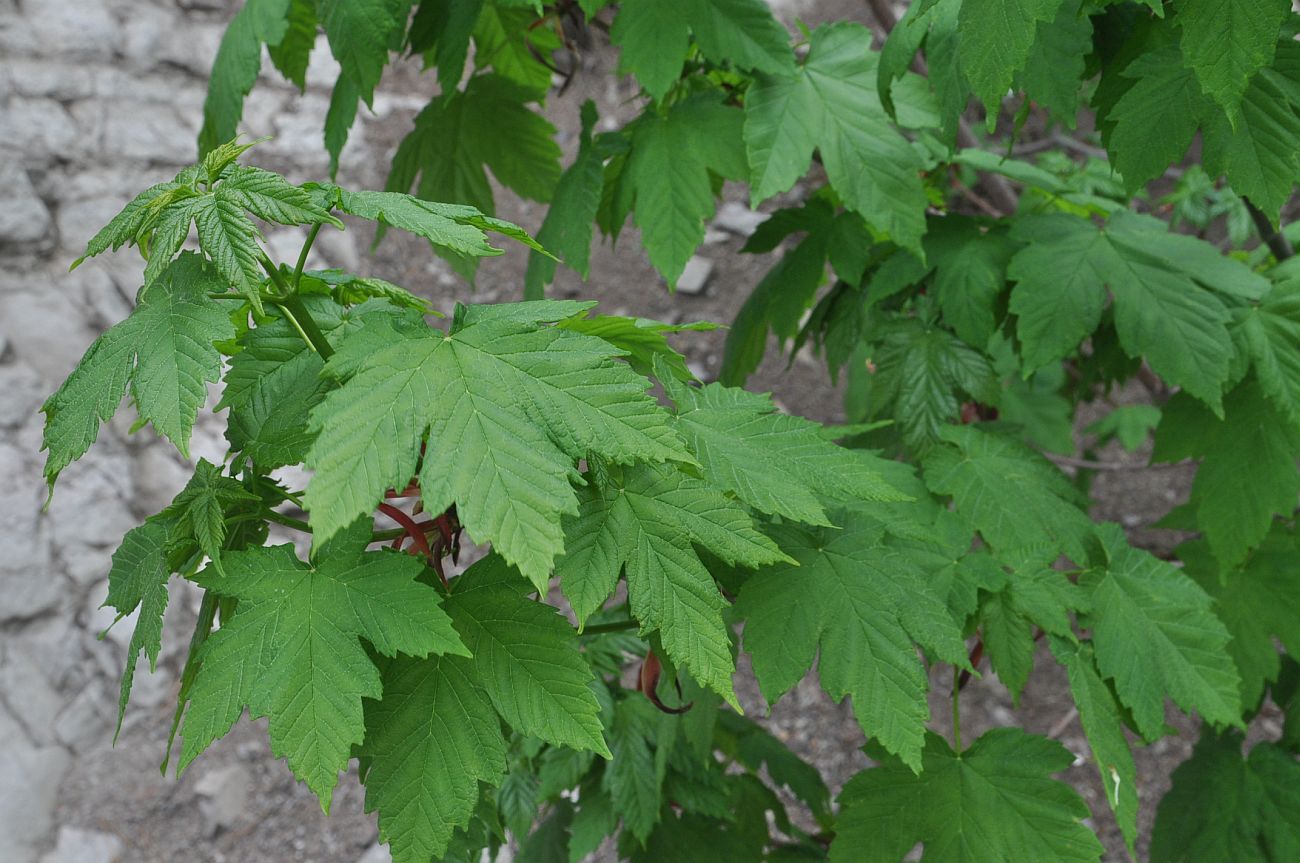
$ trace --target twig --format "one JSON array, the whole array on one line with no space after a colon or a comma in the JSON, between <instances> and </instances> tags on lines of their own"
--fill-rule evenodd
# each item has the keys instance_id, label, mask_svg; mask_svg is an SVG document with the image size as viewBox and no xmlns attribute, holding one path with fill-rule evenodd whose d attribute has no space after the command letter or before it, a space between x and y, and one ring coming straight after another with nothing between
<instances>
[{"instance_id":1,"label":"twig","mask_svg":"<svg viewBox=\"0 0 1300 863\"><path fill-rule=\"evenodd\" d=\"M1274 228L1267 215L1248 199L1243 197L1244 202L1255 226L1264 242L1269 248L1276 260L1280 262L1294 256L1294 250L1288 240Z\"/></svg>"}]
</instances>

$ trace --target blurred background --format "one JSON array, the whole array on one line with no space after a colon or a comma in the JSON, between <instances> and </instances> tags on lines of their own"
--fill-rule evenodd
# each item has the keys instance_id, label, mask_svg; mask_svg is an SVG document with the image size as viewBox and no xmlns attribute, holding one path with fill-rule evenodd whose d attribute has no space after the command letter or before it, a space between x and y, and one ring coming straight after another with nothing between
<instances>
[{"instance_id":1,"label":"blurred background","mask_svg":"<svg viewBox=\"0 0 1300 863\"><path fill-rule=\"evenodd\" d=\"M156 675L141 667L120 739L112 746L118 680L133 620L96 637L113 619L103 602L111 553L125 531L167 504L189 475L190 466L147 432L131 435L132 411L123 409L84 460L65 471L48 512L42 512L40 403L70 371L95 336L128 314L144 265L132 249L67 270L88 239L136 193L194 161L207 76L224 28L239 3L226 0L0 0L0 863L107 863L111 861L388 861L354 779L345 778L328 817L280 761L271 760L263 723L242 722L178 779L159 771L197 596L186 583L174 581L161 660ZM737 254L762 215L748 209L742 189L728 186L708 236L676 295L667 294L629 227L618 247L596 249L588 286L562 270L557 293L598 299L607 313L728 322L775 257ZM383 277L431 297L444 309L458 298L486 302L519 299L527 257L517 249L484 264L473 292L415 238L390 235L372 256L369 229L322 233L311 262ZM321 130L337 68L321 36L303 95L274 77L259 83L246 105L244 132L273 138L252 152L252 161L299 182L327 177ZM993 675L971 682L962 707L971 732L1012 724L1055 737L1081 757L1065 777L1108 819L1064 678L1051 663L1040 663L1017 710ZM370 113L363 110L344 153L338 182L352 188L382 188L392 152L435 86L413 61L390 67ZM831 704L808 679L770 711L769 728L824 771L834 790L867 762L859 751L863 739L846 705ZM1189 469L1107 471L1093 484L1094 516L1123 523L1138 544L1159 550L1158 534L1144 530L1187 494ZM635 88L613 76L616 54L596 30L569 87L552 96L547 112L572 157L582 101L593 98L608 129L635 114ZM819 360L804 351L784 360L773 350L749 388L773 391L783 409L828 422L842 419L840 400ZM1170 714L1183 733L1138 751L1144 837L1172 768L1190 752L1190 727ZM849 19L876 25L862 0L769 0L785 22ZM678 341L700 378L713 379L721 356L722 333L691 333ZM224 452L221 416L200 415L192 455L217 461ZM497 188L498 214L535 231L543 210ZM751 716L768 712L743 661L737 688ZM302 237L287 229L267 235L273 258L294 256ZM1115 827L1095 824L1116 859L1124 859ZM1141 466L1147 455L1104 450L1107 461ZM938 697L932 712L947 717L947 698Z\"/></svg>"}]
</instances>

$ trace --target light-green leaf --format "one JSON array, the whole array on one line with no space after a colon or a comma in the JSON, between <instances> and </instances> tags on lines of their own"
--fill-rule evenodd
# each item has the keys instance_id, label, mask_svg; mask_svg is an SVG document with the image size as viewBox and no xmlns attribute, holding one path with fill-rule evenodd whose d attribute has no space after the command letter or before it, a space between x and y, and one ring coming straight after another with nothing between
<instances>
[{"instance_id":1,"label":"light-green leaf","mask_svg":"<svg viewBox=\"0 0 1300 863\"><path fill-rule=\"evenodd\" d=\"M392 552L364 553L372 527L365 520L330 546L314 567L299 561L290 545L252 548L223 555L225 575L217 576L207 569L197 579L203 586L240 601L234 616L204 643L200 669L191 693L179 770L183 769L214 740L226 733L246 705L251 717L269 716L272 749L318 795L326 811L339 774L364 734L362 699L382 696L381 677L361 643L362 637L384 656L443 654L469 655L446 613L435 590L416 581L424 565L413 557Z\"/></svg>"}]
</instances>

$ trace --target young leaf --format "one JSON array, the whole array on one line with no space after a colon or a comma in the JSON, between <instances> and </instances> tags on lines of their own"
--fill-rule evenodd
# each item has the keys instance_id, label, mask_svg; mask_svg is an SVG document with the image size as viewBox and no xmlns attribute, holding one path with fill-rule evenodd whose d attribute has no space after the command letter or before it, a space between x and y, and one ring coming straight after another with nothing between
<instances>
[{"instance_id":1,"label":"young leaf","mask_svg":"<svg viewBox=\"0 0 1300 863\"><path fill-rule=\"evenodd\" d=\"M1017 703L1028 680L1037 646L1033 631L1035 626L1045 632L1072 642L1074 638L1069 612L1088 609L1088 595L1050 566L1050 560L1019 567L1006 578L1006 587L987 596L980 614L985 643L993 668L1012 694L1013 702Z\"/></svg>"},{"instance_id":2,"label":"young leaf","mask_svg":"<svg viewBox=\"0 0 1300 863\"><path fill-rule=\"evenodd\" d=\"M1242 737L1239 733L1216 735L1205 729L1190 759L1179 766L1173 776L1173 785L1160 804L1151 843L1152 863L1175 863L1194 860L1265 863L1296 858L1300 851L1300 766L1292 756L1270 743L1257 743L1244 760L1241 753Z\"/></svg>"},{"instance_id":3,"label":"young leaf","mask_svg":"<svg viewBox=\"0 0 1300 863\"><path fill-rule=\"evenodd\" d=\"M819 28L812 36L812 48L804 65L793 76L761 77L746 95L744 135L751 169L751 196L755 204L790 188L807 171L814 149L819 152L831 184L847 206L900 245L920 253L927 197L918 174L922 166L916 151L892 125L876 93L876 56L870 49L871 33L860 25L844 23ZM858 154L872 152L873 158L863 161Z\"/></svg>"},{"instance_id":4,"label":"young leaf","mask_svg":"<svg viewBox=\"0 0 1300 863\"><path fill-rule=\"evenodd\" d=\"M211 266L196 255L188 253L179 258L141 292L138 305L131 315L97 339L65 382L41 407L46 416L43 447L48 453L44 474L51 488L62 469L85 453L97 437L99 425L114 416L128 382L139 413L188 457L188 443L197 412L207 396L206 384L219 378L222 359L211 343L235 337L234 328L224 309L205 294L224 285Z\"/></svg>"},{"instance_id":5,"label":"young leaf","mask_svg":"<svg viewBox=\"0 0 1300 863\"><path fill-rule=\"evenodd\" d=\"M405 25L406 11L410 5L400 0L317 0L317 12L330 44L331 51L342 68L342 74L354 82L362 99L369 106L385 65L393 38Z\"/></svg>"},{"instance_id":6,"label":"young leaf","mask_svg":"<svg viewBox=\"0 0 1300 863\"><path fill-rule=\"evenodd\" d=\"M566 554L556 562L556 571L581 625L612 593L621 571L626 570L631 610L644 633L657 629L664 648L674 662L689 668L694 678L736 704L731 679L734 670L729 633L721 615L725 601L695 549L694 543L730 564L754 567L789 560L772 541L756 530L748 513L714 486L686 475L674 466L638 466L611 472L606 482L593 477L579 494L579 514L565 521Z\"/></svg>"},{"instance_id":7,"label":"young leaf","mask_svg":"<svg viewBox=\"0 0 1300 863\"><path fill-rule=\"evenodd\" d=\"M798 562L798 566L780 565L759 572L744 583L735 610L746 622L744 638L765 698L773 703L805 675L819 649L818 672L823 687L835 700L851 694L854 711L865 733L919 772L924 733L929 714L926 698L927 678L914 646L917 641L949 662L967 665L960 629L942 600L905 558L882 547L883 531L870 519L846 513L838 528L800 529L786 526L772 531L778 545Z\"/></svg>"},{"instance_id":8,"label":"young leaf","mask_svg":"<svg viewBox=\"0 0 1300 863\"><path fill-rule=\"evenodd\" d=\"M260 499L247 490L234 478L223 475L219 467L200 458L193 475L187 485L157 517L171 523L170 539L173 544L181 537L189 540L221 570L221 552L226 539L228 511L233 510L243 504L260 504Z\"/></svg>"},{"instance_id":9,"label":"young leaf","mask_svg":"<svg viewBox=\"0 0 1300 863\"><path fill-rule=\"evenodd\" d=\"M382 695L381 677L359 640L363 638L384 656L426 656L431 653L469 655L433 589L416 581L424 566L418 559L393 552L366 553L371 527L365 520L325 548L314 568L298 560L291 545L253 548L224 554L222 577L206 570L195 580L209 589L240 600L235 616L204 643L201 667L191 692L192 703L185 718L183 747L178 770L182 770L214 740L226 733L246 705L252 717L269 716L272 749L319 798L326 811L340 772L363 737L362 697L378 698Z\"/></svg>"},{"instance_id":10,"label":"young leaf","mask_svg":"<svg viewBox=\"0 0 1300 863\"><path fill-rule=\"evenodd\" d=\"M289 183L278 174L251 166L238 166L231 169L224 175L216 194L217 199L231 202L252 213L265 221L284 225L331 224L341 229L343 224L319 204L308 190Z\"/></svg>"},{"instance_id":11,"label":"young leaf","mask_svg":"<svg viewBox=\"0 0 1300 863\"><path fill-rule=\"evenodd\" d=\"M419 660L404 656L382 665L383 700L365 702L365 739L359 752L369 765L364 777L366 811L378 811L380 839L389 844L394 863L423 863L444 856L455 829L467 827L480 798L480 784L497 785L505 774L507 746L497 714L473 672L472 661L446 655Z\"/></svg>"},{"instance_id":12,"label":"young leaf","mask_svg":"<svg viewBox=\"0 0 1300 863\"><path fill-rule=\"evenodd\" d=\"M268 44L268 53L273 64L287 80L296 85L301 93L306 91L306 75L311 53L315 46L317 33L317 24L315 0L291 0L287 16L287 29L277 44Z\"/></svg>"},{"instance_id":13,"label":"young leaf","mask_svg":"<svg viewBox=\"0 0 1300 863\"><path fill-rule=\"evenodd\" d=\"M705 479L758 510L813 524L830 525L822 500L848 504L870 501L900 500L905 498L885 480L878 458L866 453L842 448L825 439L817 425L803 418L777 413L769 397L713 384L698 388L676 382L661 366L656 375L677 407L676 426L700 462Z\"/></svg>"},{"instance_id":14,"label":"young leaf","mask_svg":"<svg viewBox=\"0 0 1300 863\"><path fill-rule=\"evenodd\" d=\"M602 777L602 785L610 796L614 811L622 821L624 829L643 843L659 821L662 811L662 773L656 769L654 757L649 745L642 715L637 709L638 702L624 699L616 703L609 729L610 746L613 756Z\"/></svg>"},{"instance_id":15,"label":"young leaf","mask_svg":"<svg viewBox=\"0 0 1300 863\"><path fill-rule=\"evenodd\" d=\"M994 728L960 754L932 731L926 735L923 772L917 775L902 765L890 763L863 771L849 781L840 797L842 808L830 854L830 863L896 863L919 841L925 845L925 860L940 863L1002 863L1006 861L1050 860L1065 863L1096 863L1102 855L1102 845L1080 821L1090 815L1086 804L1070 786L1048 777L1071 766L1075 756L1057 742L1012 728Z\"/></svg>"},{"instance_id":16,"label":"young leaf","mask_svg":"<svg viewBox=\"0 0 1300 863\"><path fill-rule=\"evenodd\" d=\"M473 657L472 674L504 720L516 730L557 745L589 750L610 758L599 719L599 707L591 686L594 680L590 667L578 651L574 630L553 608L524 597L525 584L500 556L493 555L479 562L456 580L446 608Z\"/></svg>"},{"instance_id":17,"label":"young leaf","mask_svg":"<svg viewBox=\"0 0 1300 863\"><path fill-rule=\"evenodd\" d=\"M1209 722L1219 725L1240 725L1240 677L1227 650L1231 635L1212 611L1212 599L1187 575L1145 552L1130 547L1118 528L1109 524L1098 531L1107 548L1108 564L1086 571L1079 583L1091 592L1092 609L1085 624L1091 626L1098 667L1104 676L1113 680L1120 700L1130 709L1137 731L1151 741L1160 736L1164 727L1164 702L1166 695L1185 711L1197 711Z\"/></svg>"},{"instance_id":18,"label":"young leaf","mask_svg":"<svg viewBox=\"0 0 1300 863\"><path fill-rule=\"evenodd\" d=\"M626 463L635 459L691 461L664 413L645 392L650 383L613 359L618 353L604 341L565 330L501 318L473 322L449 335L418 322L370 321L340 344L325 371L348 380L312 412L312 429L320 431L306 462L316 472L305 496L318 544L378 503L387 488L406 484L414 473L422 442L426 445L420 480L426 511L440 513L455 502L466 529L476 541L487 541L543 590L554 558L564 549L559 516L577 511L570 479L576 479L575 461L592 453Z\"/></svg>"}]
</instances>

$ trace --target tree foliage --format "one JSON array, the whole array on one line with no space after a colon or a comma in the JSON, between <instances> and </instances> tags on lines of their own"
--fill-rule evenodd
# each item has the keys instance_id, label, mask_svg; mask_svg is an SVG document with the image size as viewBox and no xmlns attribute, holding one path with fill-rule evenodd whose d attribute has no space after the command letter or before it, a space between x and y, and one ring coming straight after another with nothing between
<instances>
[{"instance_id":1,"label":"tree foliage","mask_svg":"<svg viewBox=\"0 0 1300 863\"><path fill-rule=\"evenodd\" d=\"M1141 780L1132 750L1167 735L1169 705L1202 720L1202 738L1157 812L1152 860L1282 860L1300 855L1295 650L1300 648L1295 514L1300 485L1300 279L1280 217L1300 175L1300 19L1283 0L1139 2L1108 0L917 0L884 35L847 21L787 32L761 1L250 0L232 20L214 64L196 165L144 191L89 242L83 259L137 245L147 260L134 312L99 338L44 408L48 483L87 451L128 392L139 417L184 454L209 385L219 383L230 451L220 466L203 462L174 503L126 535L113 560L107 606L137 617L119 702L125 710L139 653L157 661L169 580L179 575L207 591L178 698L182 771L244 713L268 717L272 750L328 806L340 772L356 762L382 837L398 861L467 860L514 840L523 860L580 860L609 837L625 860L900 860L922 844L924 861L1099 860L1104 849L1088 825L1113 817L1130 852L1136 847ZM597 313L594 303L545 298L561 265L586 277L597 231L614 241L631 219L650 261L671 287L701 242L727 180L769 212L743 251L777 256L728 330L720 382L700 383L669 340L700 328ZM354 120L398 55L420 55L438 89L398 148L384 192L301 184L249 165L235 133L267 48L274 67L300 88L319 31L340 69L323 135L334 168ZM343 214L415 234L469 279L499 235L530 257L520 302L436 309L403 286L337 270L309 271L267 257L261 224L302 226L306 252ZM1195 535L1163 561L1087 514L1091 458L1073 475L1059 469L1085 409L1095 438L1197 468L1189 499L1166 522ZM849 697L874 761L832 801L820 775L742 711L731 681L743 650L768 701L777 701L811 670L832 699ZM1093 808L1056 776L1075 760L1058 742L1001 727L963 743L958 715L964 682L991 669L1018 698L1036 668L1051 664L1067 680L1104 794ZM604 31L640 88L636 116L618 128L588 102L568 167L545 109L555 65ZM824 428L739 388L773 346L778 353L812 347L844 386L848 427ZM549 206L536 238L494 215L497 186ZM1286 713L1283 737L1241 753L1241 732L1270 700ZM937 733L928 689L952 680L952 741ZM272 526L311 534L309 553L268 541ZM297 464L311 471L305 488L287 487L272 472ZM1148 387L1152 404L1115 403L1131 381ZM461 531L482 559L460 567Z\"/></svg>"}]
</instances>

